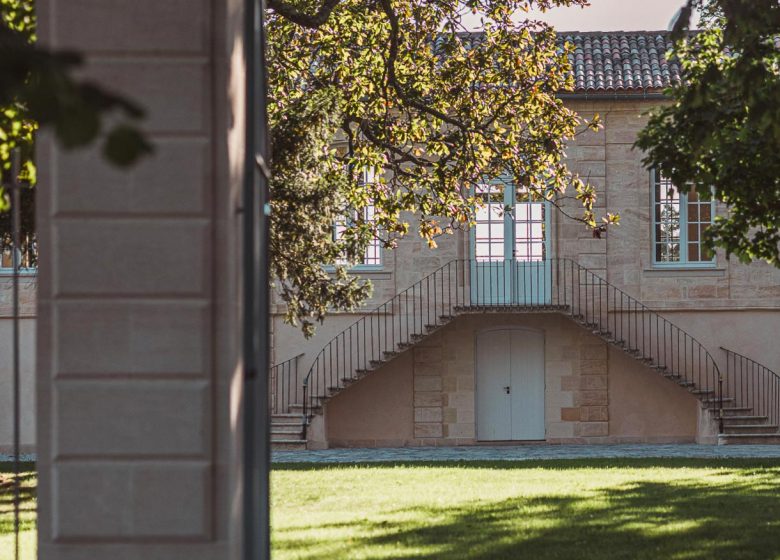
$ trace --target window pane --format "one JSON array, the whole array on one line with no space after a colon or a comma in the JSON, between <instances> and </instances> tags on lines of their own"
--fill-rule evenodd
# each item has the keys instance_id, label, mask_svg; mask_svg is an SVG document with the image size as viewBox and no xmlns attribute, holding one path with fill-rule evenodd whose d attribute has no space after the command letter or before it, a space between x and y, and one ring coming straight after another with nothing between
<instances>
[{"instance_id":1,"label":"window pane","mask_svg":"<svg viewBox=\"0 0 780 560\"><path fill-rule=\"evenodd\" d=\"M655 206L654 210L655 247L655 262L680 262L680 195L672 182L656 173L656 183L654 187Z\"/></svg>"},{"instance_id":2,"label":"window pane","mask_svg":"<svg viewBox=\"0 0 780 560\"><path fill-rule=\"evenodd\" d=\"M699 247L698 243L694 242L688 242L688 257L689 261L693 262L697 262L700 260L699 251Z\"/></svg>"},{"instance_id":3,"label":"window pane","mask_svg":"<svg viewBox=\"0 0 780 560\"><path fill-rule=\"evenodd\" d=\"M656 243L656 262L680 262L680 247L679 243Z\"/></svg>"},{"instance_id":4,"label":"window pane","mask_svg":"<svg viewBox=\"0 0 780 560\"><path fill-rule=\"evenodd\" d=\"M699 241L699 234L700 228L699 224L690 224L689 222L688 229L688 240L689 244L694 243Z\"/></svg>"}]
</instances>

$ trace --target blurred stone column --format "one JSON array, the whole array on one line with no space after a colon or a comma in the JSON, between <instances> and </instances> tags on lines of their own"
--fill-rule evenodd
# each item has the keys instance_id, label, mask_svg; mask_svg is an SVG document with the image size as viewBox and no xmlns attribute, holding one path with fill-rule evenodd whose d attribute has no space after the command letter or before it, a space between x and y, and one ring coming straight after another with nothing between
<instances>
[{"instance_id":1,"label":"blurred stone column","mask_svg":"<svg viewBox=\"0 0 780 560\"><path fill-rule=\"evenodd\" d=\"M41 250L37 363L39 504L39 558L107 560L231 559L240 557L240 460L240 228L238 211L243 157L243 102L242 1L228 0L39 0L39 39L47 45L78 50L87 57L86 75L142 104L148 113L144 124L156 153L125 173L107 165L97 151L62 152L44 136L39 145L38 224Z\"/></svg>"}]
</instances>

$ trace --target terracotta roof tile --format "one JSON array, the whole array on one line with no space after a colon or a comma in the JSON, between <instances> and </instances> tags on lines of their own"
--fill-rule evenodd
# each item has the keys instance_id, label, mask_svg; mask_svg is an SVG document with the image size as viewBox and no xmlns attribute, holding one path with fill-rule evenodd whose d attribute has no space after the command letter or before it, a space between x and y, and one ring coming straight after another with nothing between
<instances>
[{"instance_id":1,"label":"terracotta roof tile","mask_svg":"<svg viewBox=\"0 0 780 560\"><path fill-rule=\"evenodd\" d=\"M567 32L559 33L559 43L569 42L574 46L574 52L569 56L574 73L575 93L602 92L633 92L662 89L680 82L680 68L677 63L666 60L666 53L672 46L667 32L640 32Z\"/></svg>"},{"instance_id":2,"label":"terracotta roof tile","mask_svg":"<svg viewBox=\"0 0 780 560\"><path fill-rule=\"evenodd\" d=\"M573 93L579 94L596 93L643 93L649 91L658 92L681 81L679 63L666 60L666 54L673 45L666 31L577 32L558 32L558 42L561 46L566 42L573 44L574 49L570 57L575 83ZM468 43L478 42L483 34L477 32L461 34L462 39Z\"/></svg>"}]
</instances>

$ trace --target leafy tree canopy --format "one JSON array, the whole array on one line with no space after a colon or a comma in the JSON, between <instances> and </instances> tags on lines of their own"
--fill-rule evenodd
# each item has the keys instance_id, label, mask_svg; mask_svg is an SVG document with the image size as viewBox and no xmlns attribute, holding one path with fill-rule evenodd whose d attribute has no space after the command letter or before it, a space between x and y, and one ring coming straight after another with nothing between
<instances>
[{"instance_id":1,"label":"leafy tree canopy","mask_svg":"<svg viewBox=\"0 0 780 560\"><path fill-rule=\"evenodd\" d=\"M353 0L269 0L268 28L269 119L272 131L272 264L281 297L288 307L287 319L311 335L314 323L322 320L328 309L352 309L370 294L368 285L339 266L333 274L323 263L358 262L368 242L377 237L389 248L412 228L433 247L438 236L470 224L475 203L474 187L488 179L507 177L519 186L555 202L567 187L575 190L584 207L582 220L597 231L603 226L593 214L594 189L568 171L563 160L565 141L573 137L584 122L555 95L573 87L568 59L569 47L560 48L552 27L533 20L514 21L511 16L534 6L545 9L557 5L585 5L585 0ZM464 9L483 14L484 32L477 36L466 31L462 20ZM355 216L338 239L332 237L334 222L351 213ZM370 222L354 211L372 202L376 218ZM363 181L367 169L373 180Z\"/></svg>"},{"instance_id":2,"label":"leafy tree canopy","mask_svg":"<svg viewBox=\"0 0 780 560\"><path fill-rule=\"evenodd\" d=\"M728 215L717 217L707 236L709 247L719 246L746 262L755 259L763 259L780 267L780 102L780 3L776 0L688 0L675 26L676 40L673 52L683 67L683 83L669 91L672 103L655 111L636 144L647 151L646 163L657 167L685 192L692 188L705 196L710 194L728 206ZM705 29L696 33L684 33L689 26L691 13L696 8L702 11Z\"/></svg>"},{"instance_id":3,"label":"leafy tree canopy","mask_svg":"<svg viewBox=\"0 0 780 560\"><path fill-rule=\"evenodd\" d=\"M33 159L35 133L39 126L51 128L60 145L66 148L77 148L99 141L108 161L122 167L131 165L152 149L133 122L141 118L144 113L137 105L90 82L73 78L72 73L82 62L81 57L71 52L53 51L36 45L36 21L33 0L0 0L0 119L0 254L11 248L11 231L10 198L3 185L12 179L11 152L18 149L22 165L18 178L24 186L20 194L22 266L36 266L37 262L34 210L36 171ZM110 113L121 116L108 127L104 127L105 117Z\"/></svg>"}]
</instances>

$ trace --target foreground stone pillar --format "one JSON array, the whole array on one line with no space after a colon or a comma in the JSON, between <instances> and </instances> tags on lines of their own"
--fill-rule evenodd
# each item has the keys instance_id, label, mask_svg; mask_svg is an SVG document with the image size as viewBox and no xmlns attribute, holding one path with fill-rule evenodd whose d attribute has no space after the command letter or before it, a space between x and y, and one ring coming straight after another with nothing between
<instances>
[{"instance_id":1,"label":"foreground stone pillar","mask_svg":"<svg viewBox=\"0 0 780 560\"><path fill-rule=\"evenodd\" d=\"M38 224L41 248L37 363L39 503L39 553L41 559L186 560L239 558L240 548L240 411L239 214L243 137L242 2L233 0L43 0L39 1L40 41L56 47L80 50L88 59L85 74L141 103L148 112L144 125L156 147L156 153L125 174L107 165L95 151L65 153L42 137L39 154Z\"/></svg>"}]
</instances>

